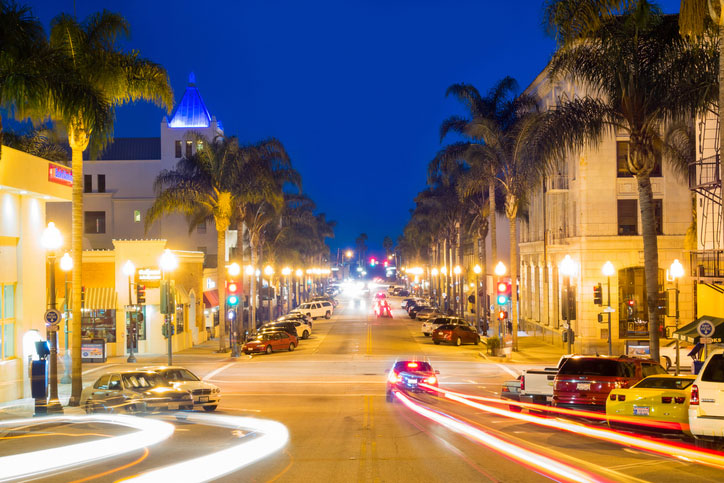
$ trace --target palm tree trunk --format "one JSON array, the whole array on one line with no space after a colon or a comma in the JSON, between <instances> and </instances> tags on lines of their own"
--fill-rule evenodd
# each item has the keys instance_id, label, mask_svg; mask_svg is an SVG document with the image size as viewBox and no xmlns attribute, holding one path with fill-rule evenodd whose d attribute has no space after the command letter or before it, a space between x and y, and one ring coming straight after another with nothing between
<instances>
[{"instance_id":1,"label":"palm tree trunk","mask_svg":"<svg viewBox=\"0 0 724 483\"><path fill-rule=\"evenodd\" d=\"M480 314L478 314L478 318L482 318L483 320L487 321L487 269L487 265L486 261L487 253L485 242L485 234L481 232L479 242L479 258L481 265L482 287L477 287L476 297L479 297L481 290L483 294L480 303Z\"/></svg>"},{"instance_id":2,"label":"palm tree trunk","mask_svg":"<svg viewBox=\"0 0 724 483\"><path fill-rule=\"evenodd\" d=\"M495 182L494 178L489 184L489 205L490 209L489 218L489 227L491 238L491 249L492 263L493 265L498 262L497 249L496 214Z\"/></svg>"},{"instance_id":3,"label":"palm tree trunk","mask_svg":"<svg viewBox=\"0 0 724 483\"><path fill-rule=\"evenodd\" d=\"M639 200L642 223L642 230L644 250L644 269L647 298L650 356L655 361L659 361L659 335L658 302L659 291L658 278L659 267L658 262L658 251L656 227L656 221L654 217L653 196L649 175L637 177L639 196Z\"/></svg>"},{"instance_id":4,"label":"palm tree trunk","mask_svg":"<svg viewBox=\"0 0 724 483\"><path fill-rule=\"evenodd\" d=\"M512 217L509 217L510 243L510 265L511 287L511 294L510 298L511 302L511 316L513 331L513 350L518 352L518 328L517 305L517 277L518 273L517 252L517 216L513 215Z\"/></svg>"},{"instance_id":5,"label":"palm tree trunk","mask_svg":"<svg viewBox=\"0 0 724 483\"><path fill-rule=\"evenodd\" d=\"M256 306L255 302L256 298L255 282L256 278L255 255L256 244L254 240L254 236L250 234L250 264L252 268L252 274L250 277L250 290L249 311L250 323L249 332L256 330Z\"/></svg>"},{"instance_id":6,"label":"palm tree trunk","mask_svg":"<svg viewBox=\"0 0 724 483\"><path fill-rule=\"evenodd\" d=\"M226 229L222 226L223 224L217 223L217 288L219 299L219 347L218 352L226 352L226 293L225 280L226 282L225 258L226 244L225 246Z\"/></svg>"},{"instance_id":7,"label":"palm tree trunk","mask_svg":"<svg viewBox=\"0 0 724 483\"><path fill-rule=\"evenodd\" d=\"M71 327L71 375L72 381L69 405L74 406L79 406L82 389L81 332L82 323L81 302L82 278L83 219L83 152L88 144L88 137L85 132L78 130L69 130L69 142L72 152L72 175L73 179L72 196L71 252L73 261L71 307L72 314Z\"/></svg>"}]
</instances>

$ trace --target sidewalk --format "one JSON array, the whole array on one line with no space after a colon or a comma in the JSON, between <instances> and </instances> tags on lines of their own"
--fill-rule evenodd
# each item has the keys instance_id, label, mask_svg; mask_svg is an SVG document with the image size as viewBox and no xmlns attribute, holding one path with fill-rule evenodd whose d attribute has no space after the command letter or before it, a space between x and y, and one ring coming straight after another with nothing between
<instances>
[{"instance_id":1,"label":"sidewalk","mask_svg":"<svg viewBox=\"0 0 724 483\"><path fill-rule=\"evenodd\" d=\"M510 353L510 357L499 357L488 355L486 350L482 350L478 353L482 358L494 362L501 362L521 364L530 364L555 366L562 355L566 353L564 346L557 346L544 341L539 337L530 335L525 332L520 331L518 337L518 345L519 351Z\"/></svg>"}]
</instances>

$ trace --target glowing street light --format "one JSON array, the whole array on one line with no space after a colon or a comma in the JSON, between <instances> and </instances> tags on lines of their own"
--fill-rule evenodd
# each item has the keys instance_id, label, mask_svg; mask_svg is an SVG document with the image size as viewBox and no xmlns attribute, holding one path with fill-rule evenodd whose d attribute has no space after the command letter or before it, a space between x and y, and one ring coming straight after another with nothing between
<instances>
[{"instance_id":1,"label":"glowing street light","mask_svg":"<svg viewBox=\"0 0 724 483\"><path fill-rule=\"evenodd\" d=\"M241 268L238 263L234 262L227 267L228 274L233 277L237 277L241 272Z\"/></svg>"},{"instance_id":2,"label":"glowing street light","mask_svg":"<svg viewBox=\"0 0 724 483\"><path fill-rule=\"evenodd\" d=\"M502 276L505 275L507 270L505 264L501 261L499 261L497 265L496 265L494 269L494 273L498 276Z\"/></svg>"},{"instance_id":3,"label":"glowing street light","mask_svg":"<svg viewBox=\"0 0 724 483\"><path fill-rule=\"evenodd\" d=\"M669 268L669 275L674 279L675 285L675 326L677 330L679 326L680 311L679 313L679 278L684 277L684 268L677 258L676 258ZM675 343L676 356L675 365L676 365L675 374L679 376L680 368L679 341L677 336Z\"/></svg>"},{"instance_id":4,"label":"glowing street light","mask_svg":"<svg viewBox=\"0 0 724 483\"><path fill-rule=\"evenodd\" d=\"M47 252L47 256L50 274L49 287L50 294L48 304L49 311L54 311L56 307L55 278L55 270L56 250L62 246L63 239L60 232L53 222L49 222L47 226L43 231L40 238L40 242L42 246ZM43 400L43 405L46 412L62 413L63 410L58 398L57 357L57 326L52 326L48 324L46 332L50 347L49 362L49 385L50 393L47 402Z\"/></svg>"}]
</instances>

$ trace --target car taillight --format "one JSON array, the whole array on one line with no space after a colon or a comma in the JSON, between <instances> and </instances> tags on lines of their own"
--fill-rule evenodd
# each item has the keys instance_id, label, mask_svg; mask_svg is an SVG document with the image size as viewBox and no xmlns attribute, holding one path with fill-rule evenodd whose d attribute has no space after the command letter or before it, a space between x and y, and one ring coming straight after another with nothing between
<instances>
[{"instance_id":1,"label":"car taillight","mask_svg":"<svg viewBox=\"0 0 724 483\"><path fill-rule=\"evenodd\" d=\"M389 373L388 380L390 383L396 383L401 382L402 379L401 378L397 372L393 371L392 371Z\"/></svg>"},{"instance_id":2,"label":"car taillight","mask_svg":"<svg viewBox=\"0 0 724 483\"><path fill-rule=\"evenodd\" d=\"M510 390L507 386L503 386L502 388L502 392L510 392Z\"/></svg>"},{"instance_id":3,"label":"car taillight","mask_svg":"<svg viewBox=\"0 0 724 483\"><path fill-rule=\"evenodd\" d=\"M683 404L685 401L685 397L675 397L674 400L676 404Z\"/></svg>"},{"instance_id":4,"label":"car taillight","mask_svg":"<svg viewBox=\"0 0 724 483\"><path fill-rule=\"evenodd\" d=\"M670 404L672 401L672 397L668 396L662 396L661 400L663 404Z\"/></svg>"},{"instance_id":5,"label":"car taillight","mask_svg":"<svg viewBox=\"0 0 724 483\"><path fill-rule=\"evenodd\" d=\"M626 397L625 395L621 394L617 395L618 401L625 401Z\"/></svg>"},{"instance_id":6,"label":"car taillight","mask_svg":"<svg viewBox=\"0 0 724 483\"><path fill-rule=\"evenodd\" d=\"M523 375L520 380L521 384L520 386L520 390L523 391L525 390L525 376Z\"/></svg>"},{"instance_id":7,"label":"car taillight","mask_svg":"<svg viewBox=\"0 0 724 483\"><path fill-rule=\"evenodd\" d=\"M431 376L426 379L425 380L426 383L431 385L435 385L437 382L437 381L436 377L432 376Z\"/></svg>"},{"instance_id":8,"label":"car taillight","mask_svg":"<svg viewBox=\"0 0 724 483\"><path fill-rule=\"evenodd\" d=\"M691 405L699 405L699 395L698 386L694 384L691 389L690 404Z\"/></svg>"}]
</instances>

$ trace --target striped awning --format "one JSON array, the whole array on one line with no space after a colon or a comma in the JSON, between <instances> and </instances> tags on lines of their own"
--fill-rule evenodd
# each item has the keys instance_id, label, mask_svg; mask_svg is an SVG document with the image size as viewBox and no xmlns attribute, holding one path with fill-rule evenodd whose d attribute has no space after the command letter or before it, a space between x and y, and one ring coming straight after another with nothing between
<instances>
[{"instance_id":1,"label":"striped awning","mask_svg":"<svg viewBox=\"0 0 724 483\"><path fill-rule=\"evenodd\" d=\"M217 289L213 289L211 290L203 292L203 296L205 308L211 308L219 306L219 298Z\"/></svg>"},{"instance_id":2,"label":"striped awning","mask_svg":"<svg viewBox=\"0 0 724 483\"><path fill-rule=\"evenodd\" d=\"M114 288L110 287L86 287L85 302L84 308L91 310L115 310L117 307L117 294Z\"/></svg>"}]
</instances>

